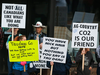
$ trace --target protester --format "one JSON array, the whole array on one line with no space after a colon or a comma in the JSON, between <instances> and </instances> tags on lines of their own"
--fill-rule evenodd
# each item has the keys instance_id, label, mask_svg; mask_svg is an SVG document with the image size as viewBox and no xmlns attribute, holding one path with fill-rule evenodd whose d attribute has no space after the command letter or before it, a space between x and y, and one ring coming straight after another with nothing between
<instances>
[{"instance_id":1,"label":"protester","mask_svg":"<svg viewBox=\"0 0 100 75\"><path fill-rule=\"evenodd\" d=\"M100 75L100 45L99 45L96 50L95 54L96 60L98 64L97 65L97 75ZM100 43L100 42L99 41L99 43Z\"/></svg>"},{"instance_id":2,"label":"protester","mask_svg":"<svg viewBox=\"0 0 100 75\"><path fill-rule=\"evenodd\" d=\"M76 58L75 56L75 60L77 64L77 75L90 75L90 71L92 70L94 63L94 61L91 53L89 48L85 48L85 50L82 49L84 48L80 48L80 49L77 53ZM84 62L84 70L82 72L82 57L83 53L85 55Z\"/></svg>"},{"instance_id":3,"label":"protester","mask_svg":"<svg viewBox=\"0 0 100 75\"><path fill-rule=\"evenodd\" d=\"M43 28L45 28L45 26L43 26L41 22L38 21L35 26L34 24L33 27L35 27L36 31L34 31L34 32L29 34L28 39L29 40L30 39L39 40L39 48L42 49L43 39L43 37L48 36L46 34L42 32ZM38 69L35 71L36 75L39 74L40 70Z\"/></svg>"},{"instance_id":4,"label":"protester","mask_svg":"<svg viewBox=\"0 0 100 75\"><path fill-rule=\"evenodd\" d=\"M8 75L13 75L13 69L12 69L13 62L9 62L9 58L8 58ZM18 32L19 30L18 28L14 28L14 39L16 36L21 36L21 34ZM12 35L9 35L7 39L7 42L6 42L6 47L9 50L9 48L8 48L8 42L12 40ZM8 55L10 54L8 53ZM9 51L8 52L9 52ZM9 57L9 56L8 57Z\"/></svg>"},{"instance_id":5,"label":"protester","mask_svg":"<svg viewBox=\"0 0 100 75\"><path fill-rule=\"evenodd\" d=\"M13 65L14 74L17 75L29 75L27 69L28 71L28 66L30 62L23 61L21 62L14 62ZM18 36L13 40L16 41L25 41L26 40L26 36L24 35L20 36ZM25 69L26 71L24 73L24 67L25 65Z\"/></svg>"},{"instance_id":6,"label":"protester","mask_svg":"<svg viewBox=\"0 0 100 75\"><path fill-rule=\"evenodd\" d=\"M28 38L29 39L27 40L32 39L36 40L38 36L39 40L39 46L41 50L43 42L43 37L48 36L46 34L42 32L42 29L46 27L44 26L43 26L41 22L38 21L35 26L34 24L33 27L35 27L36 31L32 33L29 34Z\"/></svg>"},{"instance_id":7,"label":"protester","mask_svg":"<svg viewBox=\"0 0 100 75\"><path fill-rule=\"evenodd\" d=\"M71 66L72 63L71 60L70 56L67 51L66 63L62 63L54 62L51 61L50 63L48 60L47 65L47 67L51 68L52 65L53 67L53 75L69 75L69 70Z\"/></svg>"}]
</instances>

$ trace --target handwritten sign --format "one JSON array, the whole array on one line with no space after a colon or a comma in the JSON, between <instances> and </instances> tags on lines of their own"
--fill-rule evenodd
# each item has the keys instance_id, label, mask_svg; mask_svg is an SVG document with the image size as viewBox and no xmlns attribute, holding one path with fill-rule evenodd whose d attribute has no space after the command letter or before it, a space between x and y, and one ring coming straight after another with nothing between
<instances>
[{"instance_id":1,"label":"handwritten sign","mask_svg":"<svg viewBox=\"0 0 100 75\"><path fill-rule=\"evenodd\" d=\"M44 69L48 69L47 65L47 61L41 60L42 55L42 51L43 50L39 49L39 57L40 55L39 61L33 61L31 66L30 64L30 68L34 65L37 69L41 69L40 68Z\"/></svg>"},{"instance_id":2,"label":"handwritten sign","mask_svg":"<svg viewBox=\"0 0 100 75\"><path fill-rule=\"evenodd\" d=\"M48 69L47 65L47 61L41 60L37 61L35 61L33 62L34 66L38 69L42 68L43 69Z\"/></svg>"},{"instance_id":3,"label":"handwritten sign","mask_svg":"<svg viewBox=\"0 0 100 75\"><path fill-rule=\"evenodd\" d=\"M24 4L13 4L3 3L2 6L2 21L1 25L2 27L15 28L25 28L25 25L26 21L25 23L26 19L26 5Z\"/></svg>"},{"instance_id":4,"label":"handwritten sign","mask_svg":"<svg viewBox=\"0 0 100 75\"><path fill-rule=\"evenodd\" d=\"M65 63L66 62L67 48L68 44L68 40L61 39L46 37L44 37L43 40L42 55L41 60L50 61L62 63Z\"/></svg>"},{"instance_id":5,"label":"handwritten sign","mask_svg":"<svg viewBox=\"0 0 100 75\"><path fill-rule=\"evenodd\" d=\"M26 41L10 41L9 44L9 54L10 62L14 62L27 61L38 61L39 59L39 53L38 49L39 49L38 45L38 41L36 40L28 40Z\"/></svg>"},{"instance_id":6,"label":"handwritten sign","mask_svg":"<svg viewBox=\"0 0 100 75\"><path fill-rule=\"evenodd\" d=\"M75 48L97 48L97 40L98 28L98 24L96 23L73 23L73 27L72 36L72 47Z\"/></svg>"}]
</instances>

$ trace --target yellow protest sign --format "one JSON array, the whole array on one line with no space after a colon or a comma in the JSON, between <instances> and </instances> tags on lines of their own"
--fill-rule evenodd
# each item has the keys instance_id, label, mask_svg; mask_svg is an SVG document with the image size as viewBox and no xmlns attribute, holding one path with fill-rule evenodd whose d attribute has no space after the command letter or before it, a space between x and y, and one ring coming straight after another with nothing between
<instances>
[{"instance_id":1,"label":"yellow protest sign","mask_svg":"<svg viewBox=\"0 0 100 75\"><path fill-rule=\"evenodd\" d=\"M39 59L39 53L38 40L29 40L25 41L9 41L9 56L10 62L14 62L27 61L38 61Z\"/></svg>"}]
</instances>

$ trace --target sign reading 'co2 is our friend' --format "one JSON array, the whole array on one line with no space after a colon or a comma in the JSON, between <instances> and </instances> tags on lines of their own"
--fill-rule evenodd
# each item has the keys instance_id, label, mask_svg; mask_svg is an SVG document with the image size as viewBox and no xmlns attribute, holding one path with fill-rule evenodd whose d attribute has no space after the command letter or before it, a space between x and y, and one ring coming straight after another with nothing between
<instances>
[{"instance_id":1,"label":"sign reading 'co2 is our friend'","mask_svg":"<svg viewBox=\"0 0 100 75\"><path fill-rule=\"evenodd\" d=\"M13 4L3 3L2 6L2 22L1 26L3 27L14 28L25 28L26 18L26 5L24 4Z\"/></svg>"},{"instance_id":2,"label":"sign reading 'co2 is our friend'","mask_svg":"<svg viewBox=\"0 0 100 75\"><path fill-rule=\"evenodd\" d=\"M28 40L26 41L10 41L9 44L9 54L10 62L14 62L25 61L38 61L39 59L39 52L38 47L39 49L38 45L38 41L36 40Z\"/></svg>"},{"instance_id":3,"label":"sign reading 'co2 is our friend'","mask_svg":"<svg viewBox=\"0 0 100 75\"><path fill-rule=\"evenodd\" d=\"M72 36L72 47L75 48L96 48L97 46L97 38L98 28L98 24L96 23L73 23L73 27Z\"/></svg>"}]
</instances>

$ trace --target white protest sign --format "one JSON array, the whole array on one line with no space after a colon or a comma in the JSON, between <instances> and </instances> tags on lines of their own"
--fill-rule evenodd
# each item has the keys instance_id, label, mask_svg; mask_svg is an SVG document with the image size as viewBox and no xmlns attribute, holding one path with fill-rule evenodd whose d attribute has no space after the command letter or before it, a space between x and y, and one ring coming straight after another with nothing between
<instances>
[{"instance_id":1,"label":"white protest sign","mask_svg":"<svg viewBox=\"0 0 100 75\"><path fill-rule=\"evenodd\" d=\"M34 66L38 69L42 68L43 69L47 69L49 68L45 65L47 65L47 61L41 60L37 61L35 61L33 62Z\"/></svg>"},{"instance_id":2,"label":"white protest sign","mask_svg":"<svg viewBox=\"0 0 100 75\"><path fill-rule=\"evenodd\" d=\"M13 4L3 3L2 6L2 20L1 27L15 28L25 28L26 18L26 5L24 4Z\"/></svg>"},{"instance_id":3,"label":"white protest sign","mask_svg":"<svg viewBox=\"0 0 100 75\"><path fill-rule=\"evenodd\" d=\"M68 40L60 39L47 37L43 37L43 41L42 54L41 60L50 61L62 63L65 63L66 62L67 48L68 44Z\"/></svg>"},{"instance_id":4,"label":"white protest sign","mask_svg":"<svg viewBox=\"0 0 100 75\"><path fill-rule=\"evenodd\" d=\"M97 48L97 40L98 28L98 24L96 23L73 23L73 27L72 36L72 48Z\"/></svg>"},{"instance_id":5,"label":"white protest sign","mask_svg":"<svg viewBox=\"0 0 100 75\"><path fill-rule=\"evenodd\" d=\"M41 48L40 50L39 48L39 55L40 57L39 61L33 61L34 66L38 69L42 68L43 69L48 69L47 65L47 61L41 60L42 52Z\"/></svg>"}]
</instances>

